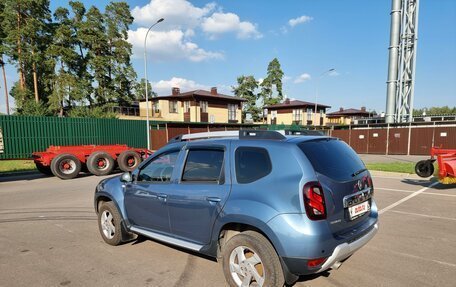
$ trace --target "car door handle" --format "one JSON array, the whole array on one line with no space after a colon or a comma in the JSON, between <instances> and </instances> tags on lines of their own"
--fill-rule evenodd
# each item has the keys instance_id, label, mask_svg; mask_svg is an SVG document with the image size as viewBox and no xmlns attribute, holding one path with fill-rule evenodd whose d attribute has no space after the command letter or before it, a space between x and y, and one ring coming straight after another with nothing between
<instances>
[{"instance_id":1,"label":"car door handle","mask_svg":"<svg viewBox=\"0 0 456 287\"><path fill-rule=\"evenodd\" d=\"M136 197L137 196L151 198L157 198L157 195L152 194L146 191L139 190L135 192Z\"/></svg>"},{"instance_id":2,"label":"car door handle","mask_svg":"<svg viewBox=\"0 0 456 287\"><path fill-rule=\"evenodd\" d=\"M167 195L165 194L159 194L158 197L159 201L160 200L166 201L167 197Z\"/></svg>"},{"instance_id":3,"label":"car door handle","mask_svg":"<svg viewBox=\"0 0 456 287\"><path fill-rule=\"evenodd\" d=\"M221 201L221 198L217 197L206 197L206 200L210 202L216 203Z\"/></svg>"}]
</instances>

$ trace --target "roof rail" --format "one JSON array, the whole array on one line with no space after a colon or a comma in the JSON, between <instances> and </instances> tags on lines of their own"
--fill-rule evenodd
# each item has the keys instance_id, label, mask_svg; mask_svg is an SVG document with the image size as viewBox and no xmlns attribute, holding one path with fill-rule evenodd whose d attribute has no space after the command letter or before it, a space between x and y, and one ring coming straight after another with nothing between
<instances>
[{"instance_id":1,"label":"roof rail","mask_svg":"<svg viewBox=\"0 0 456 287\"><path fill-rule=\"evenodd\" d=\"M256 130L240 130L238 131L225 131L207 132L188 134L182 134L170 139L169 143L189 140L204 139L214 138L233 137L239 137L239 139L266 139L281 140L286 138L283 131L278 131Z\"/></svg>"},{"instance_id":2,"label":"roof rail","mask_svg":"<svg viewBox=\"0 0 456 287\"><path fill-rule=\"evenodd\" d=\"M322 136L326 135L322 132L317 130L309 130L304 129L300 130L285 130L285 135L307 135L318 136Z\"/></svg>"}]
</instances>

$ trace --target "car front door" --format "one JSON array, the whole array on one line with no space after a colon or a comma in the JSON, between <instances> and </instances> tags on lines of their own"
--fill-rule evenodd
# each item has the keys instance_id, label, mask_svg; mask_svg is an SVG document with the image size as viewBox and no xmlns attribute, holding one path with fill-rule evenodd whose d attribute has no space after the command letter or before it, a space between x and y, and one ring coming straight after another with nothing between
<instances>
[{"instance_id":1,"label":"car front door","mask_svg":"<svg viewBox=\"0 0 456 287\"><path fill-rule=\"evenodd\" d=\"M201 245L208 244L211 238L212 228L215 219L222 209L225 202L228 197L231 185L228 152L229 146L219 145L221 146L205 146L195 143L189 143L184 151L185 153L185 159L180 177L173 189L169 194L168 201L171 229L172 234L178 237Z\"/></svg>"},{"instance_id":2,"label":"car front door","mask_svg":"<svg viewBox=\"0 0 456 287\"><path fill-rule=\"evenodd\" d=\"M167 203L167 198L169 190L173 188L173 184L171 180L174 168L179 153L178 149L161 154L155 157L148 163L141 168L134 182L126 185L125 200L125 206L129 222L134 226L139 228L168 233L170 232L169 217Z\"/></svg>"}]
</instances>

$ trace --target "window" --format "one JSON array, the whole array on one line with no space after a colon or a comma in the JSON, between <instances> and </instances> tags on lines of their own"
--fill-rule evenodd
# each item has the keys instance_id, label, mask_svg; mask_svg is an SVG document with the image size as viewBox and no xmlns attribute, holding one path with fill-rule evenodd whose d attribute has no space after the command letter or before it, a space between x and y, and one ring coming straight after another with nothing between
<instances>
[{"instance_id":1,"label":"window","mask_svg":"<svg viewBox=\"0 0 456 287\"><path fill-rule=\"evenodd\" d=\"M239 147L235 153L235 158L236 178L238 183L244 184L253 182L258 180L268 175L272 170L272 166L269 155L266 149L262 148L250 147Z\"/></svg>"},{"instance_id":2,"label":"window","mask_svg":"<svg viewBox=\"0 0 456 287\"><path fill-rule=\"evenodd\" d=\"M300 123L302 119L302 110L300 109L293 109L292 116L292 118L293 122L298 123Z\"/></svg>"},{"instance_id":3,"label":"window","mask_svg":"<svg viewBox=\"0 0 456 287\"><path fill-rule=\"evenodd\" d=\"M197 150L189 150L188 153L182 178L182 181L187 182L219 182L221 179L224 154L224 150L207 150L199 149Z\"/></svg>"},{"instance_id":4,"label":"window","mask_svg":"<svg viewBox=\"0 0 456 287\"><path fill-rule=\"evenodd\" d=\"M176 101L169 101L169 112L172 113L178 113L177 106L178 102Z\"/></svg>"},{"instance_id":5,"label":"window","mask_svg":"<svg viewBox=\"0 0 456 287\"><path fill-rule=\"evenodd\" d=\"M312 121L312 112L313 112L311 108L308 108L307 111L307 119L308 121Z\"/></svg>"},{"instance_id":6,"label":"window","mask_svg":"<svg viewBox=\"0 0 456 287\"><path fill-rule=\"evenodd\" d=\"M201 112L203 113L207 113L208 106L208 102L206 101L200 101Z\"/></svg>"},{"instance_id":7,"label":"window","mask_svg":"<svg viewBox=\"0 0 456 287\"><path fill-rule=\"evenodd\" d=\"M315 170L315 171L328 177L334 180L341 181L351 180L353 173L362 169L365 168L363 163L353 149L344 142L336 139L322 139L318 140L307 141L298 145L308 158Z\"/></svg>"},{"instance_id":8,"label":"window","mask_svg":"<svg viewBox=\"0 0 456 287\"><path fill-rule=\"evenodd\" d=\"M159 101L154 101L153 104L153 111L154 113L158 113L160 112L159 105Z\"/></svg>"},{"instance_id":9,"label":"window","mask_svg":"<svg viewBox=\"0 0 456 287\"><path fill-rule=\"evenodd\" d=\"M189 111L190 113L190 101L185 101L184 104L184 112L188 113Z\"/></svg>"},{"instance_id":10,"label":"window","mask_svg":"<svg viewBox=\"0 0 456 287\"><path fill-rule=\"evenodd\" d=\"M238 106L237 104L228 104L228 120L236 120L236 114Z\"/></svg>"},{"instance_id":11,"label":"window","mask_svg":"<svg viewBox=\"0 0 456 287\"><path fill-rule=\"evenodd\" d=\"M175 151L173 152L167 153L160 155L152 160L150 163L140 170L137 180L139 182L168 182L170 181L173 170L179 151Z\"/></svg>"}]
</instances>

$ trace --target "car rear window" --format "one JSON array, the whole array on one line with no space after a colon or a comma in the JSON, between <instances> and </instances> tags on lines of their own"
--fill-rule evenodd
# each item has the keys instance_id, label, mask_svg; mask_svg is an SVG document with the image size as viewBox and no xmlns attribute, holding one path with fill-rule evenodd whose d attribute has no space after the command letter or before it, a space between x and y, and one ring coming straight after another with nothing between
<instances>
[{"instance_id":1,"label":"car rear window","mask_svg":"<svg viewBox=\"0 0 456 287\"><path fill-rule=\"evenodd\" d=\"M303 142L298 145L314 167L315 171L328 177L334 180L341 181L352 179L352 174L365 168L364 164L353 149L344 142L337 139L325 139L314 140Z\"/></svg>"},{"instance_id":2,"label":"car rear window","mask_svg":"<svg viewBox=\"0 0 456 287\"><path fill-rule=\"evenodd\" d=\"M235 151L235 156L236 178L238 183L244 184L253 182L268 175L271 171L272 167L269 155L266 149L262 148L250 147L240 147Z\"/></svg>"}]
</instances>

